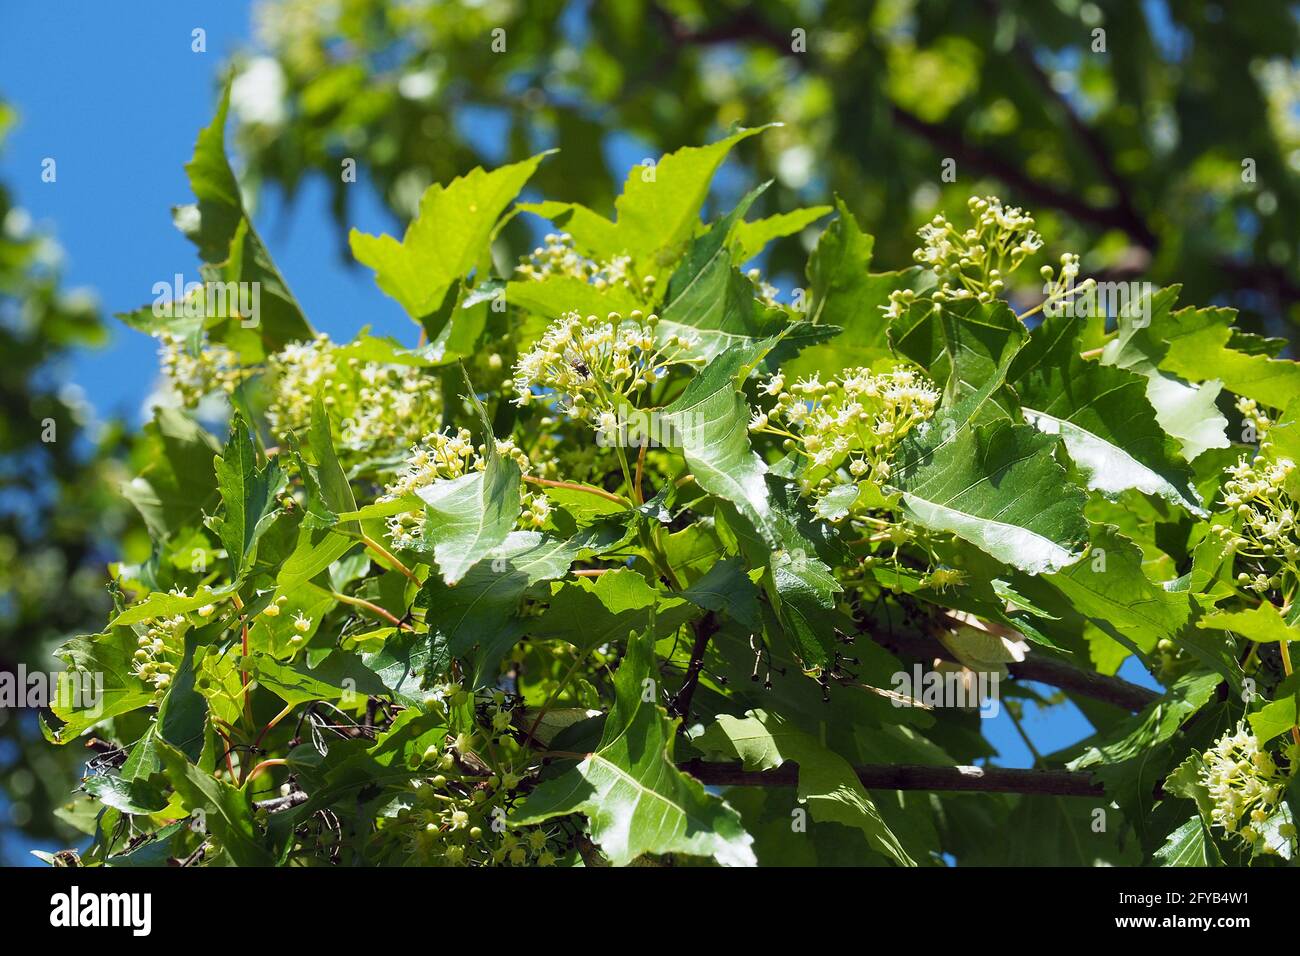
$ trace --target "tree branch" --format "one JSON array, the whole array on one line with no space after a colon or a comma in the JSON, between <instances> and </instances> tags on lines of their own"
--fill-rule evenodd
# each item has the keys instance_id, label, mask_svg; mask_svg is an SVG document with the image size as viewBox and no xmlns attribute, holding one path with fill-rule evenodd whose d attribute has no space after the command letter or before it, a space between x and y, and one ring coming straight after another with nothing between
<instances>
[{"instance_id":1,"label":"tree branch","mask_svg":"<svg viewBox=\"0 0 1300 956\"><path fill-rule=\"evenodd\" d=\"M1097 129L1088 125L1068 99L1057 90L1039 63L1033 46L1017 31L1013 45L1016 61L1022 64L1046 101L1055 104L1063 116L1073 136L1086 150L1098 172L1115 193L1115 204L1109 209L1123 223L1119 227L1141 246L1153 252L1158 244L1158 239L1137 207L1130 186L1118 172L1108 148ZM996 0L983 0L991 17L997 17L1003 6Z\"/></svg>"},{"instance_id":2,"label":"tree branch","mask_svg":"<svg viewBox=\"0 0 1300 956\"><path fill-rule=\"evenodd\" d=\"M1104 797L1104 788L1087 772L1060 770L1036 770L967 766L865 765L853 769L866 789L1013 793ZM697 759L678 766L708 786L797 786L798 770L795 764L787 762L778 768L764 771L746 771L740 763L707 763Z\"/></svg>"},{"instance_id":3,"label":"tree branch","mask_svg":"<svg viewBox=\"0 0 1300 956\"><path fill-rule=\"evenodd\" d=\"M1039 682L1114 705L1133 712L1140 711L1161 697L1158 693L1125 680L1081 669L1064 662L1036 656L1031 653L1025 661L1007 663L1008 670L1014 678ZM939 640L922 636L908 636L867 632L867 636L890 651L920 660L931 661L937 658L952 661L958 660Z\"/></svg>"},{"instance_id":4,"label":"tree branch","mask_svg":"<svg viewBox=\"0 0 1300 956\"><path fill-rule=\"evenodd\" d=\"M303 791L292 791L288 795L255 802L253 807L258 810L265 810L269 813L275 813L284 811L307 802L310 797Z\"/></svg>"},{"instance_id":5,"label":"tree branch","mask_svg":"<svg viewBox=\"0 0 1300 956\"><path fill-rule=\"evenodd\" d=\"M1083 201L1075 191L1034 179L1013 162L967 141L961 131L928 122L890 101L890 114L894 124L929 142L932 147L999 180L1016 193L1043 206L1050 207L1097 228L1119 230L1129 236L1137 248L1151 254L1160 241L1134 202L1130 186L1120 175L1098 131L1086 123L1065 97L1056 91L1023 37L1015 38L1016 53L1026 65L1032 81L1041 88L1043 95L1060 109L1072 133L1087 152L1102 179L1116 194L1116 203L1100 207ZM650 4L650 12L658 21L673 49L688 46L754 41L765 45L779 54L802 62L803 57L793 52L789 36L748 9L729 20L696 31L657 4ZM1300 286L1285 268L1263 262L1241 262L1220 256L1213 263L1246 289L1260 289L1286 307L1300 300ZM996 4L985 0L990 11L996 11Z\"/></svg>"},{"instance_id":6,"label":"tree branch","mask_svg":"<svg viewBox=\"0 0 1300 956\"><path fill-rule=\"evenodd\" d=\"M1037 80L1045 84L1045 94L1065 109L1067 121L1083 141L1103 177L1115 191L1119 200L1116 205L1100 207L1084 202L1075 191L1057 187L1030 177L1021 168L992 152L968 142L963 133L924 120L890 101L890 114L895 124L925 140L938 150L997 178L1020 195L1098 227L1123 231L1145 248L1154 248L1155 238L1133 206L1124 183L1115 171L1102 145L1055 91L1035 62L1029 61L1032 69L1038 70ZM650 9L675 45L706 45L750 40L762 43L781 55L801 60L793 50L789 36L748 10L727 21L710 26L707 30L695 31L656 4Z\"/></svg>"},{"instance_id":7,"label":"tree branch","mask_svg":"<svg viewBox=\"0 0 1300 956\"><path fill-rule=\"evenodd\" d=\"M693 623L695 638L685 676L682 686L669 704L668 711L671 716L689 717L690 704L703 666L703 659L710 637L719 630L715 614L709 610L701 619Z\"/></svg>"},{"instance_id":8,"label":"tree branch","mask_svg":"<svg viewBox=\"0 0 1300 956\"><path fill-rule=\"evenodd\" d=\"M1095 206L1082 200L1077 192L1065 190L1030 177L1013 163L990 151L971 143L961 133L922 119L891 102L890 115L896 124L929 142L931 146L943 153L997 178L1013 190L1018 197L1022 195L1038 204L1057 209L1080 221L1105 229L1115 229L1125 232L1145 247L1150 233L1143 224L1139 234L1135 235L1132 215L1119 205Z\"/></svg>"}]
</instances>

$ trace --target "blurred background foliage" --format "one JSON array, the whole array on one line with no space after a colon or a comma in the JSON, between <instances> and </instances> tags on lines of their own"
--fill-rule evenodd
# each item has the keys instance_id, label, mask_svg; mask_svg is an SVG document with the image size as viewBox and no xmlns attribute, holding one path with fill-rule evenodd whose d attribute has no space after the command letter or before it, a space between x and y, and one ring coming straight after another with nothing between
<instances>
[{"instance_id":1,"label":"blurred background foliage","mask_svg":"<svg viewBox=\"0 0 1300 956\"><path fill-rule=\"evenodd\" d=\"M734 125L784 124L739 151L721 179L714 215L756 181L775 180L750 217L826 202L835 192L876 240L874 269L908 266L918 225L940 211L958 212L969 195L992 192L1034 211L1053 251L1082 253L1085 275L1186 285L1183 302L1240 307L1247 329L1288 337L1299 320L1300 184L1300 72L1295 8L1280 0L1232 4L1203 0L662 0L261 0L246 52L236 58L233 102L246 185L297 194L311 176L328 182L343 260L354 186L340 175L346 158L403 221L427 184L558 146L531 186L551 198L579 201L608 215L628 166L679 147L717 139ZM48 669L50 649L66 634L99 630L107 607L108 560L144 547L116 489L150 447L112 423L86 428L87 407L61 365L71 349L95 346L104 331L90 302L60 290L51 239L36 234L0 188L0 344L6 361L0 391L0 668ZM0 711L0 861L14 862L31 840L65 840L54 810L87 753L43 744L34 711ZM815 228L770 247L762 265L786 298L798 284ZM519 216L503 239L509 257L534 242L538 221ZM41 441L45 420L54 420L58 441ZM944 160L954 160L955 182L943 180ZM13 114L0 104L0 139ZM1014 293L1030 302L1039 291L1030 285Z\"/></svg>"},{"instance_id":2,"label":"blurred background foliage","mask_svg":"<svg viewBox=\"0 0 1300 956\"><path fill-rule=\"evenodd\" d=\"M754 215L821 203L837 192L876 241L876 269L909 266L917 226L937 212L959 213L969 195L991 191L1034 212L1057 250L1084 254L1084 275L1186 285L1183 301L1240 307L1250 328L1281 335L1299 319L1300 189L1300 77L1295 8L1279 0L1234 4L1201 0L828 0L562 2L558 0L268 0L258 8L258 35L269 55L245 57L235 100L250 177L294 190L315 171L328 177L340 230L348 221L349 185L339 176L342 159L351 157L401 219L409 218L426 184L558 145L533 184L549 197L580 201L607 214L629 163L717 138L732 126L784 122L741 154L736 192L758 180L775 180ZM766 271L799 286L804 255L796 238L775 249ZM941 180L944 159L955 160L955 183Z\"/></svg>"},{"instance_id":3,"label":"blurred background foliage","mask_svg":"<svg viewBox=\"0 0 1300 956\"><path fill-rule=\"evenodd\" d=\"M101 424L90 430L93 413L83 393L70 379L64 364L72 350L102 344L106 333L94 301L88 294L62 291L58 274L59 249L49 237L33 232L27 213L12 204L9 193L0 184L0 353L5 361L0 381L0 670L16 674L21 663L29 672L49 672L57 663L50 652L70 634L98 631L111 605L106 589L106 565L127 528L128 510L116 491L126 473L127 437L120 424ZM42 738L35 710L0 707L0 822L0 862L16 862L28 839L64 838L55 811L67 797L73 768L88 755L73 748L55 749ZM17 114L0 101L0 147Z\"/></svg>"}]
</instances>

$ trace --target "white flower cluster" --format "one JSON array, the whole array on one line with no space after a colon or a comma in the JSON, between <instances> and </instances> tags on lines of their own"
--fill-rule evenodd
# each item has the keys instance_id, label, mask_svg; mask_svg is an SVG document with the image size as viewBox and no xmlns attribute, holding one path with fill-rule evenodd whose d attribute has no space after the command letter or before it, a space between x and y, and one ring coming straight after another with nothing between
<instances>
[{"instance_id":1,"label":"white flower cluster","mask_svg":"<svg viewBox=\"0 0 1300 956\"><path fill-rule=\"evenodd\" d=\"M471 433L462 427L455 432L448 430L429 433L412 446L405 467L378 498L378 502L394 501L416 494L418 490L440 480L453 479L486 467L485 446L473 446ZM389 533L395 546L399 548L409 547L422 538L425 516L422 509L390 516L387 521ZM527 473L530 467L528 456L510 439L498 439L495 443L497 452L516 461L522 473ZM541 525L549 515L549 502L544 506L533 501L525 517L529 524ZM533 520L540 514L540 520Z\"/></svg>"},{"instance_id":2,"label":"white flower cluster","mask_svg":"<svg viewBox=\"0 0 1300 956\"><path fill-rule=\"evenodd\" d=\"M420 758L426 775L416 782L410 803L382 820L376 840L400 847L400 854L421 865L478 866L490 864L520 866L552 866L557 861L551 830L533 826L516 831L495 825L515 798L527 772L506 759L485 770L470 772L465 769L465 757L474 753L475 734L463 732L444 746L430 745ZM476 707L477 726L491 737L506 733L513 724L515 706L503 691L496 690L487 704ZM439 686L426 699L431 706L458 705L470 697L458 683Z\"/></svg>"},{"instance_id":3,"label":"white flower cluster","mask_svg":"<svg viewBox=\"0 0 1300 956\"><path fill-rule=\"evenodd\" d=\"M594 261L579 254L574 247L572 237L568 233L548 234L544 237L545 245L535 248L530 256L517 267L519 274L528 280L541 280L553 275L569 276L590 284L601 290L620 285L638 294L650 296L656 283L656 277L648 276L638 282L631 271L631 257L623 255L601 262Z\"/></svg>"},{"instance_id":4,"label":"white flower cluster","mask_svg":"<svg viewBox=\"0 0 1300 956\"><path fill-rule=\"evenodd\" d=\"M138 638L137 649L133 655L132 671L137 677L154 686L154 704L160 704L178 668L174 659L179 653L182 636L188 622L183 614L169 617L156 618L146 622L146 632Z\"/></svg>"},{"instance_id":5,"label":"white flower cluster","mask_svg":"<svg viewBox=\"0 0 1300 956\"><path fill-rule=\"evenodd\" d=\"M1005 290L1007 277L1043 247L1043 238L1034 230L1035 219L1019 207L1006 207L997 197L972 197L967 203L974 225L962 231L940 213L918 231L923 245L914 251L914 260L934 272L941 285L930 294L935 299L949 301L971 299L990 303ZM1046 304L1091 289L1093 280L1075 284L1081 264L1078 255L1068 253L1061 255L1059 276L1049 264L1039 270L1045 282ZM899 317L919 296L911 288L891 292L888 306L881 307L889 319Z\"/></svg>"},{"instance_id":6,"label":"white flower cluster","mask_svg":"<svg viewBox=\"0 0 1300 956\"><path fill-rule=\"evenodd\" d=\"M949 296L995 294L1002 289L1002 279L1043 246L1042 237L1034 230L1035 220L1019 207L1005 207L997 197L972 198L967 203L974 222L972 227L960 231L940 213L917 232L924 244L913 253L915 261L935 272L944 285L942 291Z\"/></svg>"},{"instance_id":7,"label":"white flower cluster","mask_svg":"<svg viewBox=\"0 0 1300 956\"><path fill-rule=\"evenodd\" d=\"M1263 852L1271 849L1264 841L1260 828L1275 812L1288 782L1288 776L1280 770L1271 754L1264 750L1258 738L1246 730L1244 723L1239 723L1235 731L1226 733L1202 757L1201 782L1206 786L1214 803L1212 822ZM1295 829L1291 824L1281 824L1280 830L1283 836L1294 839Z\"/></svg>"},{"instance_id":8,"label":"white flower cluster","mask_svg":"<svg viewBox=\"0 0 1300 956\"><path fill-rule=\"evenodd\" d=\"M1261 453L1248 462L1244 456L1226 470L1229 477L1222 489L1223 506L1238 517L1232 524L1218 526L1217 532L1239 560L1250 563L1251 572L1242 571L1236 576L1239 584L1259 594L1282 588L1287 575L1294 579L1300 577L1300 543L1297 539L1297 520L1300 510L1285 485L1295 468L1294 462L1286 458L1272 459ZM1254 416L1257 428L1267 429L1268 419L1251 404L1247 413Z\"/></svg>"},{"instance_id":9,"label":"white flower cluster","mask_svg":"<svg viewBox=\"0 0 1300 956\"><path fill-rule=\"evenodd\" d=\"M746 277L750 280L755 289L755 294L759 301L769 308L779 307L780 303L778 299L779 289L765 280L758 268L752 268L746 273Z\"/></svg>"},{"instance_id":10,"label":"white flower cluster","mask_svg":"<svg viewBox=\"0 0 1300 956\"><path fill-rule=\"evenodd\" d=\"M754 412L749 430L783 436L787 447L801 452L808 460L803 479L806 492L824 492L837 484L867 480L879 485L891 476L891 456L904 435L932 416L940 396L931 383L916 371L902 368L875 374L862 367L843 370L839 378L823 383L817 375L788 386L780 373L770 379L762 390L776 399L771 412Z\"/></svg>"},{"instance_id":11,"label":"white flower cluster","mask_svg":"<svg viewBox=\"0 0 1300 956\"><path fill-rule=\"evenodd\" d=\"M365 362L353 356L343 357L323 332L310 342L292 343L271 357L269 364L275 378L267 417L273 431L278 436L310 427L312 403L317 393L324 387L324 401L337 428L337 443L341 452L399 448L411 444L439 426L443 407L430 379L419 367Z\"/></svg>"},{"instance_id":12,"label":"white flower cluster","mask_svg":"<svg viewBox=\"0 0 1300 956\"><path fill-rule=\"evenodd\" d=\"M524 405L537 397L533 389L558 391L561 410L570 416L587 419L597 428L617 427L617 413L627 405L636 405L635 397L665 376L673 365L694 364L688 353L691 341L675 334L656 339L657 316L634 310L625 318L613 311L604 320L572 311L550 325L536 346L519 357L514 370L515 404Z\"/></svg>"},{"instance_id":13,"label":"white flower cluster","mask_svg":"<svg viewBox=\"0 0 1300 956\"><path fill-rule=\"evenodd\" d=\"M197 353L191 351L184 337L165 332L158 334L160 363L163 374L185 408L195 408L206 396L215 392L231 395L249 372L241 368L237 354L222 344L209 342L205 332L201 338Z\"/></svg>"},{"instance_id":14,"label":"white flower cluster","mask_svg":"<svg viewBox=\"0 0 1300 956\"><path fill-rule=\"evenodd\" d=\"M1236 408L1242 415L1244 424L1249 426L1254 432L1257 439L1261 442L1265 440L1269 431L1274 423L1264 409L1260 408L1256 400L1242 397L1234 404Z\"/></svg>"},{"instance_id":15,"label":"white flower cluster","mask_svg":"<svg viewBox=\"0 0 1300 956\"><path fill-rule=\"evenodd\" d=\"M530 497L525 504L521 517L522 522L526 527L540 528L544 526L551 515L551 503L544 493L539 493Z\"/></svg>"}]
</instances>

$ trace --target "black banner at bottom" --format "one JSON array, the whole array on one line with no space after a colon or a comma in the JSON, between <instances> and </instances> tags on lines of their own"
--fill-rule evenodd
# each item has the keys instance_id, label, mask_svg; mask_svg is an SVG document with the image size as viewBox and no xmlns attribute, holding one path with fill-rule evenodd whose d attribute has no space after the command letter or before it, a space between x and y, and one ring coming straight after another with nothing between
<instances>
[{"instance_id":1,"label":"black banner at bottom","mask_svg":"<svg viewBox=\"0 0 1300 956\"><path fill-rule=\"evenodd\" d=\"M859 927L865 944L876 930L888 928L926 934L977 927L1025 930L1035 926L1083 940L1114 934L1196 933L1219 936L1263 929L1276 932L1293 925L1292 901L1299 886L1294 870L1146 869L713 870L672 867L587 870L247 870L225 869L0 869L0 910L8 927L25 935L99 937L126 944L156 942L185 946L210 940L303 943L316 939L338 944L340 924L391 946L464 930L472 935L516 935L535 917L539 933L611 928L609 943L627 937L617 932L639 924L645 934L676 935L682 918L702 924L700 932L728 942L791 920L793 925Z\"/></svg>"}]
</instances>

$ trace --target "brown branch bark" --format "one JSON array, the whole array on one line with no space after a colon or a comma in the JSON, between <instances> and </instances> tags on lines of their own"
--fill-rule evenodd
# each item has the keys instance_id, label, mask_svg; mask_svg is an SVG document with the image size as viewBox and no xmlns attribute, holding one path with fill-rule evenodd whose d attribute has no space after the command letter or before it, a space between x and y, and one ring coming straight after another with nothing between
<instances>
[{"instance_id":1,"label":"brown branch bark","mask_svg":"<svg viewBox=\"0 0 1300 956\"><path fill-rule=\"evenodd\" d=\"M1037 87L1045 101L1055 105L1076 141L1082 145L1102 178L1115 193L1115 202L1109 209L1119 222L1118 226L1140 245L1153 252L1157 246L1158 239L1137 207L1130 185L1120 174L1113 161L1110 150L1096 128L1089 126L1068 99L1055 88L1047 74L1039 63L1033 46L1018 31L1013 44L1016 62L1020 63ZM1000 13L1002 6L997 0L984 0L986 8L994 18Z\"/></svg>"},{"instance_id":2,"label":"brown branch bark","mask_svg":"<svg viewBox=\"0 0 1300 956\"><path fill-rule=\"evenodd\" d=\"M1036 656L1031 653L1025 661L1007 664L1008 672L1015 678L1035 681L1108 703L1133 712L1139 711L1160 698L1159 693L1124 680L1081 669L1064 662ZM939 641L928 637L867 633L871 639L892 652L925 661L931 661L938 658L955 662L955 656Z\"/></svg>"},{"instance_id":3,"label":"brown branch bark","mask_svg":"<svg viewBox=\"0 0 1300 956\"><path fill-rule=\"evenodd\" d=\"M1104 788L1089 773L1063 770L1033 770L967 766L867 765L853 768L866 789L1012 793L1104 797ZM798 781L798 768L789 762L774 770L748 771L739 763L709 763L694 760L678 766L708 786L796 786Z\"/></svg>"},{"instance_id":4,"label":"brown branch bark","mask_svg":"<svg viewBox=\"0 0 1300 956\"><path fill-rule=\"evenodd\" d=\"M702 670L704 656L710 637L719 630L714 612L710 611L692 625L695 633L695 638L685 676L682 686L669 704L668 709L670 716L688 717L692 698Z\"/></svg>"},{"instance_id":5,"label":"brown branch bark","mask_svg":"<svg viewBox=\"0 0 1300 956\"><path fill-rule=\"evenodd\" d=\"M962 132L926 121L891 102L890 114L895 124L930 143L936 149L1000 180L1019 194L1097 227L1122 230L1145 248L1154 248L1155 237L1133 204L1126 185L1116 172L1101 142L1051 86L1050 82L1039 68L1037 78L1045 85L1044 94L1064 109L1066 118L1073 131L1080 137L1103 177L1116 192L1117 203L1109 206L1096 206L1083 201L1076 192L1055 186L1030 177L1019 166L995 153L968 142ZM751 40L762 43L781 55L801 59L791 48L790 37L748 10L725 22L715 24L703 31L694 31L656 4L650 8L673 43L678 46L715 44Z\"/></svg>"},{"instance_id":6,"label":"brown branch bark","mask_svg":"<svg viewBox=\"0 0 1300 956\"><path fill-rule=\"evenodd\" d=\"M1076 192L1068 191L1030 177L1012 162L991 151L969 142L962 133L922 119L891 102L890 115L897 125L930 143L937 150L996 178L1012 189L1018 197L1023 196L1038 204L1054 208L1078 220L1100 228L1121 230L1145 247L1155 242L1145 225L1137 226L1131 213L1119 205L1095 206L1082 200Z\"/></svg>"}]
</instances>

